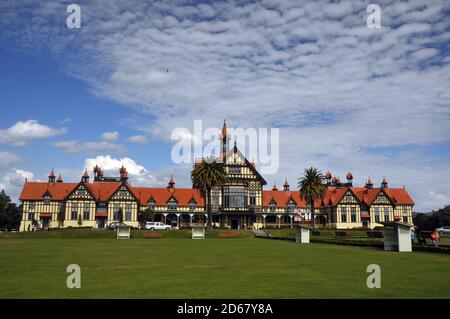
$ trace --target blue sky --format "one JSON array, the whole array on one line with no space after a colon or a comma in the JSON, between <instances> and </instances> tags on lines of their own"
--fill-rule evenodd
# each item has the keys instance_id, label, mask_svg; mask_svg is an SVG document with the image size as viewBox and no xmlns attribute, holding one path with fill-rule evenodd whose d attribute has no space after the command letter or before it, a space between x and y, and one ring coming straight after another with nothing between
<instances>
[{"instance_id":1,"label":"blue sky","mask_svg":"<svg viewBox=\"0 0 450 319\"><path fill-rule=\"evenodd\" d=\"M4 1L0 3L0 103L3 111L0 120L0 186L16 198L25 177L44 181L50 169L55 168L67 180L78 180L83 169L99 162L112 175L123 162L128 166L133 183L152 186L166 185L168 176L174 175L178 186L189 186L189 165L175 165L171 159L171 132L180 127L192 130L194 120L202 119L205 127L220 127L225 117L230 127L259 128L280 128L280 163L278 172L265 177L270 184L276 181L281 184L287 176L292 186L305 167L313 165L343 178L349 170L361 186L369 175L377 185L386 175L391 187L406 187L416 202L416 210L436 209L450 202L450 108L450 55L450 7L448 1L380 1L382 29L369 29L366 25L368 1L265 1L256 2L229 2L155 1L151 2L117 1L113 3L80 0L82 29L68 29L65 24L67 2L49 1Z\"/></svg>"}]
</instances>

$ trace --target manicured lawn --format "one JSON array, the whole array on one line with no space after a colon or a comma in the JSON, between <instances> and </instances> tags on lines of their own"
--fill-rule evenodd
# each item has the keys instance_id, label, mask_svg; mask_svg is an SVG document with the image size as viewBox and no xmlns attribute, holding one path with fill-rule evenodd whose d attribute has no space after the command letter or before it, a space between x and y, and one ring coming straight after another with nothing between
<instances>
[{"instance_id":1,"label":"manicured lawn","mask_svg":"<svg viewBox=\"0 0 450 319\"><path fill-rule=\"evenodd\" d=\"M292 242L258 239L248 238L194 240L183 238L117 240L110 238L0 238L0 298L396 298L450 298L450 259L448 255L419 252L409 253L389 253L378 249L321 244L300 245ZM82 288L71 290L66 287L66 268L68 264L78 264L81 268ZM366 267L370 264L381 265L381 289L368 289L366 285Z\"/></svg>"}]
</instances>

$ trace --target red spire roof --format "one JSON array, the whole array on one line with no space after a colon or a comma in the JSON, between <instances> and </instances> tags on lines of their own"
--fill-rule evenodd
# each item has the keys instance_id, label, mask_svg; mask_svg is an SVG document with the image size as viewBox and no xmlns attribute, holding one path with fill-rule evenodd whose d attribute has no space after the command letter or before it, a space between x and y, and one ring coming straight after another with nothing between
<instances>
[{"instance_id":1,"label":"red spire roof","mask_svg":"<svg viewBox=\"0 0 450 319\"><path fill-rule=\"evenodd\" d=\"M325 178L327 179L331 179L332 177L332 175L330 171L327 171L326 175L325 173Z\"/></svg>"},{"instance_id":2,"label":"red spire roof","mask_svg":"<svg viewBox=\"0 0 450 319\"><path fill-rule=\"evenodd\" d=\"M286 177L284 184L284 186L289 186L289 184L287 179Z\"/></svg>"},{"instance_id":3,"label":"red spire roof","mask_svg":"<svg viewBox=\"0 0 450 319\"><path fill-rule=\"evenodd\" d=\"M50 177L55 177L54 169L52 168L51 172L49 176Z\"/></svg>"},{"instance_id":4,"label":"red spire roof","mask_svg":"<svg viewBox=\"0 0 450 319\"><path fill-rule=\"evenodd\" d=\"M227 136L228 134L226 122L224 119L224 125L223 125L221 137L223 138Z\"/></svg>"},{"instance_id":5,"label":"red spire roof","mask_svg":"<svg viewBox=\"0 0 450 319\"><path fill-rule=\"evenodd\" d=\"M84 177L89 177L89 175L87 171L87 169L85 169L83 176Z\"/></svg>"},{"instance_id":6,"label":"red spire roof","mask_svg":"<svg viewBox=\"0 0 450 319\"><path fill-rule=\"evenodd\" d=\"M62 177L62 176L60 173L57 180L58 183L62 183L63 182Z\"/></svg>"},{"instance_id":7,"label":"red spire roof","mask_svg":"<svg viewBox=\"0 0 450 319\"><path fill-rule=\"evenodd\" d=\"M337 182L337 178L335 177L333 177L332 182L335 183Z\"/></svg>"},{"instance_id":8,"label":"red spire roof","mask_svg":"<svg viewBox=\"0 0 450 319\"><path fill-rule=\"evenodd\" d=\"M275 181L272 189L274 191L278 191L278 189L276 185L276 183Z\"/></svg>"},{"instance_id":9,"label":"red spire roof","mask_svg":"<svg viewBox=\"0 0 450 319\"><path fill-rule=\"evenodd\" d=\"M353 176L351 172L348 172L346 178L349 180L353 179Z\"/></svg>"}]
</instances>

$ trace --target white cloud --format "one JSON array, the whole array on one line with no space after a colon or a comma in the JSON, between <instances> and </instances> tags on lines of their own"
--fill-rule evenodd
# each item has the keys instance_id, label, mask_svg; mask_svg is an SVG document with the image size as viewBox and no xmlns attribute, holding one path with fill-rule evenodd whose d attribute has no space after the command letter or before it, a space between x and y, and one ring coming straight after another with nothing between
<instances>
[{"instance_id":1,"label":"white cloud","mask_svg":"<svg viewBox=\"0 0 450 319\"><path fill-rule=\"evenodd\" d=\"M0 152L0 169L8 168L12 165L17 163L21 160L19 156L13 153L7 152Z\"/></svg>"},{"instance_id":2,"label":"white cloud","mask_svg":"<svg viewBox=\"0 0 450 319\"><path fill-rule=\"evenodd\" d=\"M144 135L135 135L127 138L127 141L133 143L144 144L148 143L148 137Z\"/></svg>"},{"instance_id":3,"label":"white cloud","mask_svg":"<svg viewBox=\"0 0 450 319\"><path fill-rule=\"evenodd\" d=\"M72 141L61 141L52 144L56 147L61 148L66 152L71 153L82 153L84 152L93 153L104 152L102 153L112 152L121 153L125 152L125 148L121 145L110 142L105 141L95 142L84 142L76 141L70 140Z\"/></svg>"},{"instance_id":4,"label":"white cloud","mask_svg":"<svg viewBox=\"0 0 450 319\"><path fill-rule=\"evenodd\" d=\"M101 137L102 141L110 142L114 142L118 140L119 136L119 133L116 131L112 132L107 132L103 133Z\"/></svg>"},{"instance_id":5,"label":"white cloud","mask_svg":"<svg viewBox=\"0 0 450 319\"><path fill-rule=\"evenodd\" d=\"M50 137L63 134L67 131L63 128L59 129L55 129L50 127L46 125L41 124L35 120L28 120L26 121L19 121L12 126L6 129L0 131L0 143L7 144L15 146L25 146L32 140L49 138Z\"/></svg>"},{"instance_id":6,"label":"white cloud","mask_svg":"<svg viewBox=\"0 0 450 319\"><path fill-rule=\"evenodd\" d=\"M24 184L25 179L32 180L34 176L32 172L24 170L18 169L13 169L6 174L0 182L0 190L5 190L6 194L11 197L12 202L18 202L18 198Z\"/></svg>"},{"instance_id":7,"label":"white cloud","mask_svg":"<svg viewBox=\"0 0 450 319\"><path fill-rule=\"evenodd\" d=\"M123 166L126 167L131 183L137 185L149 186L153 185L157 182L155 177L143 166L135 162L133 159L126 157L118 159L114 158L109 155L104 156L98 156L94 158L88 158L85 160L84 167L90 169L91 169L97 165L103 169L105 173L105 176L119 176L118 169Z\"/></svg>"}]
</instances>

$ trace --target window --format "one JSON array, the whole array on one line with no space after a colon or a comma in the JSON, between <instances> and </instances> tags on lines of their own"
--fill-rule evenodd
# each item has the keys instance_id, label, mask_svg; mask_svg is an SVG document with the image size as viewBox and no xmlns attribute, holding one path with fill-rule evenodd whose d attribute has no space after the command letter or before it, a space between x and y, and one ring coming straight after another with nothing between
<instances>
[{"instance_id":1,"label":"window","mask_svg":"<svg viewBox=\"0 0 450 319\"><path fill-rule=\"evenodd\" d=\"M347 207L341 207L341 221L342 223L346 223L347 221Z\"/></svg>"},{"instance_id":2,"label":"window","mask_svg":"<svg viewBox=\"0 0 450 319\"><path fill-rule=\"evenodd\" d=\"M34 202L30 202L29 204L29 208L30 210L34 210L36 206L36 203Z\"/></svg>"},{"instance_id":3,"label":"window","mask_svg":"<svg viewBox=\"0 0 450 319\"><path fill-rule=\"evenodd\" d=\"M375 222L378 222L376 223L380 222L380 209L379 207L375 207L374 210L374 214Z\"/></svg>"},{"instance_id":4,"label":"window","mask_svg":"<svg viewBox=\"0 0 450 319\"><path fill-rule=\"evenodd\" d=\"M195 211L196 209L196 203L192 201L192 202L189 203L189 210L191 211Z\"/></svg>"},{"instance_id":5,"label":"window","mask_svg":"<svg viewBox=\"0 0 450 319\"><path fill-rule=\"evenodd\" d=\"M126 205L125 212L125 220L127 221L131 221L132 217L132 207L131 203L127 203Z\"/></svg>"},{"instance_id":6,"label":"window","mask_svg":"<svg viewBox=\"0 0 450 319\"><path fill-rule=\"evenodd\" d=\"M230 167L229 168L229 174L237 175L241 173L241 169L240 167L232 166Z\"/></svg>"},{"instance_id":7,"label":"window","mask_svg":"<svg viewBox=\"0 0 450 319\"><path fill-rule=\"evenodd\" d=\"M254 190L250 190L249 193L249 199L250 203L248 204L252 205L256 205L256 191Z\"/></svg>"},{"instance_id":8,"label":"window","mask_svg":"<svg viewBox=\"0 0 450 319\"><path fill-rule=\"evenodd\" d=\"M269 204L269 211L271 212L275 212L276 210L276 203L273 202Z\"/></svg>"},{"instance_id":9,"label":"window","mask_svg":"<svg viewBox=\"0 0 450 319\"><path fill-rule=\"evenodd\" d=\"M219 203L220 191L216 189L215 189L213 190L212 191L212 205L217 205L215 206L219 205Z\"/></svg>"},{"instance_id":10,"label":"window","mask_svg":"<svg viewBox=\"0 0 450 319\"><path fill-rule=\"evenodd\" d=\"M234 188L227 188L229 189L224 189L224 206L230 208L244 208L248 205L246 205L247 197L247 193L244 189Z\"/></svg>"},{"instance_id":11,"label":"window","mask_svg":"<svg viewBox=\"0 0 450 319\"><path fill-rule=\"evenodd\" d=\"M357 222L357 214L356 207L351 207L351 222L353 223Z\"/></svg>"},{"instance_id":12,"label":"window","mask_svg":"<svg viewBox=\"0 0 450 319\"><path fill-rule=\"evenodd\" d=\"M113 219L116 221L120 220L119 219L119 215L120 205L117 203L114 204L113 213Z\"/></svg>"},{"instance_id":13,"label":"window","mask_svg":"<svg viewBox=\"0 0 450 319\"><path fill-rule=\"evenodd\" d=\"M296 207L296 205L293 201L289 201L286 207L286 213L293 213Z\"/></svg>"},{"instance_id":14,"label":"window","mask_svg":"<svg viewBox=\"0 0 450 319\"><path fill-rule=\"evenodd\" d=\"M86 220L90 220L90 204L88 203L84 203L83 214L83 219Z\"/></svg>"},{"instance_id":15,"label":"window","mask_svg":"<svg viewBox=\"0 0 450 319\"><path fill-rule=\"evenodd\" d=\"M148 207L150 210L154 210L155 208L155 202L154 200L150 200L148 203Z\"/></svg>"},{"instance_id":16,"label":"window","mask_svg":"<svg viewBox=\"0 0 450 319\"><path fill-rule=\"evenodd\" d=\"M389 207L384 207L384 221L388 222L389 220Z\"/></svg>"},{"instance_id":17,"label":"window","mask_svg":"<svg viewBox=\"0 0 450 319\"><path fill-rule=\"evenodd\" d=\"M407 206L405 206L402 208L403 212L403 221L404 223L408 223L408 210Z\"/></svg>"},{"instance_id":18,"label":"window","mask_svg":"<svg viewBox=\"0 0 450 319\"><path fill-rule=\"evenodd\" d=\"M170 211L176 211L177 209L177 203L176 201L172 199L173 200L170 200L167 206L167 210Z\"/></svg>"},{"instance_id":19,"label":"window","mask_svg":"<svg viewBox=\"0 0 450 319\"><path fill-rule=\"evenodd\" d=\"M33 220L34 218L34 213L28 213L28 220Z\"/></svg>"},{"instance_id":20,"label":"window","mask_svg":"<svg viewBox=\"0 0 450 319\"><path fill-rule=\"evenodd\" d=\"M44 198L44 205L49 205L50 203L50 196L49 195L45 195Z\"/></svg>"},{"instance_id":21,"label":"window","mask_svg":"<svg viewBox=\"0 0 450 319\"><path fill-rule=\"evenodd\" d=\"M72 203L71 210L71 218L72 220L76 220L78 216L78 203Z\"/></svg>"}]
</instances>

